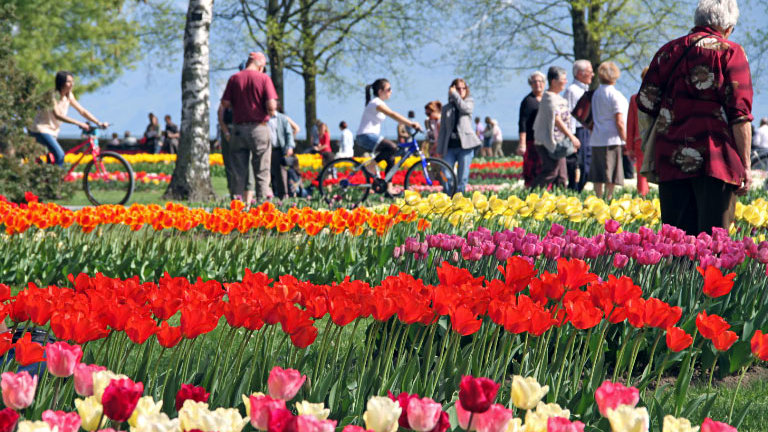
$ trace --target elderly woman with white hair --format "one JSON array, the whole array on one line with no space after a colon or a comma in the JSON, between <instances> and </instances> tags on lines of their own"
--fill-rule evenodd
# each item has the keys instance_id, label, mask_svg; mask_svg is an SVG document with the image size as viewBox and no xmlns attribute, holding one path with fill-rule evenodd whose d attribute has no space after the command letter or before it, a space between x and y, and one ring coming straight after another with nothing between
<instances>
[{"instance_id":1,"label":"elderly woman with white hair","mask_svg":"<svg viewBox=\"0 0 768 432\"><path fill-rule=\"evenodd\" d=\"M641 173L658 183L662 222L676 226L693 235L710 231L715 227L728 229L734 219L736 196L746 193L750 185L750 167L752 106L753 92L749 66L744 48L729 39L738 20L739 10L736 0L699 0L695 13L695 26L690 33L666 44L655 55L638 93L639 125L646 152Z\"/></svg>"},{"instance_id":2,"label":"elderly woman with white hair","mask_svg":"<svg viewBox=\"0 0 768 432\"><path fill-rule=\"evenodd\" d=\"M541 170L541 161L534 146L534 138L533 126L545 88L546 78L542 72L535 71L528 78L528 83L531 87L531 91L523 100L520 105L519 116L519 142L516 153L523 157L523 177L525 186L530 187L534 178L538 175Z\"/></svg>"}]
</instances>

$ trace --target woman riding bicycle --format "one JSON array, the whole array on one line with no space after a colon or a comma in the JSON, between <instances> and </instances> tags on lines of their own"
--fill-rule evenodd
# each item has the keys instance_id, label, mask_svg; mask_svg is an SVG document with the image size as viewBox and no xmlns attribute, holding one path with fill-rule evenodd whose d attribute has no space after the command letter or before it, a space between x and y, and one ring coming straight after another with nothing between
<instances>
[{"instance_id":1,"label":"woman riding bicycle","mask_svg":"<svg viewBox=\"0 0 768 432\"><path fill-rule=\"evenodd\" d=\"M381 133L381 125L387 115L399 123L417 130L421 130L419 123L408 119L404 116L390 109L384 101L390 98L392 91L389 81L384 78L380 78L365 87L366 104L356 136L356 144L368 151L374 151L378 153L375 159L376 162L385 161L387 172L394 165L394 156L398 149L397 144L390 140L384 138Z\"/></svg>"},{"instance_id":2,"label":"woman riding bicycle","mask_svg":"<svg viewBox=\"0 0 768 432\"><path fill-rule=\"evenodd\" d=\"M73 124L85 130L89 130L90 126L86 123L75 120L66 115L71 104L83 117L93 122L102 128L106 128L109 124L100 122L88 111L78 103L72 92L74 82L72 73L64 71L58 71L55 77L55 90L51 94L50 106L38 112L32 125L28 127L29 134L41 144L45 145L52 154L57 165L62 166L64 162L64 152L57 140L62 122Z\"/></svg>"}]
</instances>

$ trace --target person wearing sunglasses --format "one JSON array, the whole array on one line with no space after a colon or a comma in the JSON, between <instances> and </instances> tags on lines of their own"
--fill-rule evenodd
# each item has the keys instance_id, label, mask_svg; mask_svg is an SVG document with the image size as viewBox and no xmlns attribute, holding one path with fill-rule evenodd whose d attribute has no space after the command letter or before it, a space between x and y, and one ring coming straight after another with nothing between
<instances>
[{"instance_id":1,"label":"person wearing sunglasses","mask_svg":"<svg viewBox=\"0 0 768 432\"><path fill-rule=\"evenodd\" d=\"M377 153L376 162L385 161L387 172L394 164L394 157L398 148L396 143L383 137L381 130L382 123L388 116L399 123L416 130L421 130L419 123L411 120L389 108L385 102L391 97L392 89L388 79L380 78L365 87L365 95L366 105L356 135L356 144L368 151Z\"/></svg>"}]
</instances>

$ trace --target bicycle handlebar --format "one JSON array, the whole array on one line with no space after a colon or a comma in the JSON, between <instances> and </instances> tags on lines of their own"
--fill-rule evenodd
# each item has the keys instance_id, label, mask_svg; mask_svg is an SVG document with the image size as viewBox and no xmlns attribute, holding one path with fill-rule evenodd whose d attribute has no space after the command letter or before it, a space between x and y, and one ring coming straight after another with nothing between
<instances>
[{"instance_id":1,"label":"bicycle handlebar","mask_svg":"<svg viewBox=\"0 0 768 432\"><path fill-rule=\"evenodd\" d=\"M97 130L100 129L104 130L107 128L96 125L94 125L90 123L86 123L89 127L89 129L80 128L83 133L87 135L96 135Z\"/></svg>"}]
</instances>

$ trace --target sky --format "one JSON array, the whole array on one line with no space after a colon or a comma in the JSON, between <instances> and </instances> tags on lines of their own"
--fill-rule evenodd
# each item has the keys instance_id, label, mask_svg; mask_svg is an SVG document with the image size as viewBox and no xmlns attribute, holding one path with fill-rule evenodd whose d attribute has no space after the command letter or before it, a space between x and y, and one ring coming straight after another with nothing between
<instances>
[{"instance_id":1,"label":"sky","mask_svg":"<svg viewBox=\"0 0 768 432\"><path fill-rule=\"evenodd\" d=\"M148 123L147 114L153 112L161 118L168 113L177 124L181 115L181 76L182 60L180 55L166 68L159 68L143 61L121 76L113 83L88 94L75 93L81 103L99 119L111 123L108 133L117 132L122 136L126 130L140 137ZM392 83L393 93L387 105L404 115L410 110L415 110L417 120L424 120L424 105L431 100L447 101L447 90L455 75L456 65L436 63L428 67L416 64L404 66L408 70ZM489 94L475 92L475 115L484 118L490 116L498 121L505 139L516 139L518 135L518 111L520 102L530 90L526 80L527 73L500 82ZM357 128L364 106L364 91L362 85L358 91L345 91L343 96L333 96L322 82L318 85L317 110L318 118L328 124L333 139L340 136L338 125L343 119L354 132ZM285 72L285 113L304 128L303 82L296 74ZM212 73L210 81L211 99L210 116L212 137L216 134L216 110L227 79L235 70L234 67L248 55L246 50L241 57L230 60L233 70ZM756 122L762 117L768 117L768 89L756 87L753 109ZM637 90L638 82L624 74L617 85L627 98ZM363 76L350 76L351 81L370 82L387 74L372 69ZM383 123L383 133L387 136L396 136L396 121L389 119ZM79 130L70 124L62 127L62 136L78 136ZM565 63L558 63L567 69L571 80L571 66ZM424 47L424 57L435 47ZM178 52L182 53L182 41L178 40ZM214 44L211 55L217 56L217 48ZM303 129L298 136L302 138L306 135ZM733 39L739 42L737 33ZM469 80L470 90L474 84ZM423 53L416 53L417 58Z\"/></svg>"}]
</instances>

